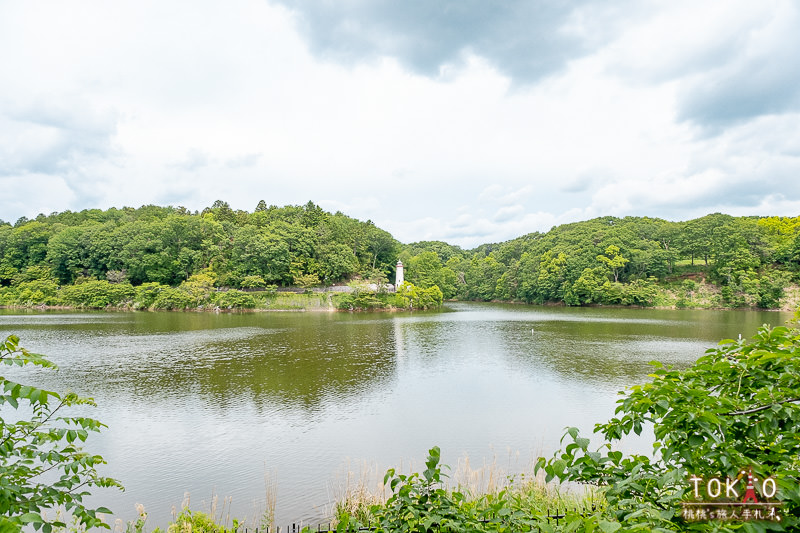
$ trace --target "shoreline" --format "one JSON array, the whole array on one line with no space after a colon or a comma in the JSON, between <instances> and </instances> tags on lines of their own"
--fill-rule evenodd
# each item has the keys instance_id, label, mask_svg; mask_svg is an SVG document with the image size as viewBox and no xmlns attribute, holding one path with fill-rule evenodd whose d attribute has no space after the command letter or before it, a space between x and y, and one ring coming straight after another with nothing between
<instances>
[{"instance_id":1,"label":"shoreline","mask_svg":"<svg viewBox=\"0 0 800 533\"><path fill-rule=\"evenodd\" d=\"M672 306L649 306L633 305L611 304L599 304L595 303L576 306L569 306L563 302L528 303L523 301L509 300L491 300L487 302L483 302L471 300L447 300L447 302L458 303L464 302L481 303L490 303L516 305L547 307L599 308L612 309L645 309L668 310L699 310L718 311L722 310L739 311L780 312L794 312L798 309L790 306L785 306L778 308L745 307L689 306L682 307Z\"/></svg>"},{"instance_id":2,"label":"shoreline","mask_svg":"<svg viewBox=\"0 0 800 533\"><path fill-rule=\"evenodd\" d=\"M117 312L167 312L216 313L236 313L289 312L335 313L386 312L412 312L420 310L412 309L389 308L355 309L341 309L334 307L325 307L313 306L298 308L218 308L153 309L147 308L137 308L130 306L89 307L58 305L54 306L41 304L29 306L19 305L0 305L0 310L55 311L94 311ZM741 307L717 307L699 306L693 307L624 305L618 304L590 304L578 306L569 306L562 302L529 303L521 301L507 300L491 300L486 302L474 300L446 300L447 303L484 303L503 304L536 307L564 307L610 309L638 309L677 310L737 311L772 312L794 312L798 310L790 306L783 306L779 308Z\"/></svg>"},{"instance_id":3,"label":"shoreline","mask_svg":"<svg viewBox=\"0 0 800 533\"><path fill-rule=\"evenodd\" d=\"M59 306L41 305L30 306L12 305L0 305L0 310L54 311L88 311L111 312L163 312L180 313L184 312L195 313L251 313L274 312L294 312L301 313L305 312L320 313L347 313L370 312L410 312L421 311L418 309L383 308L363 309L341 309L334 307L274 308L201 308L167 309L136 308L129 306L87 307L57 305Z\"/></svg>"}]
</instances>

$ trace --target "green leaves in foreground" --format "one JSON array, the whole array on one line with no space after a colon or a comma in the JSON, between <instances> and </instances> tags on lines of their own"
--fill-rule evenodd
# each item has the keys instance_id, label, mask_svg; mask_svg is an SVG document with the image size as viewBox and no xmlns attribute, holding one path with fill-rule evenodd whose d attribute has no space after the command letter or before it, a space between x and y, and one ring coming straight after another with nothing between
<instances>
[{"instance_id":1,"label":"green leaves in foreground","mask_svg":"<svg viewBox=\"0 0 800 533\"><path fill-rule=\"evenodd\" d=\"M800 527L800 333L797 329L763 326L750 341L724 340L686 371L677 371L656 363L651 383L634 387L618 402L616 417L595 427L595 433L603 437L604 442L597 451L591 451L588 440L579 436L577 429L570 427L562 440L570 443L551 460L540 459L536 470L543 469L548 480L575 481L600 486L616 521L627 530L675 531L680 530L725 531L792 531ZM777 479L778 491L776 498L783 503L781 522L685 522L681 516L681 503L689 492L688 476L734 478L745 467L751 467L757 479L771 476ZM655 439L653 457L638 455L625 456L614 448L614 443L632 433L640 434L645 426L653 428ZM590 529L583 524L576 524L577 531Z\"/></svg>"},{"instance_id":2,"label":"green leaves in foreground","mask_svg":"<svg viewBox=\"0 0 800 533\"><path fill-rule=\"evenodd\" d=\"M425 533L432 532L499 532L552 531L546 513L547 503L542 504L543 497L522 490L516 491L508 487L496 492L476 496L460 488L448 488L445 484L448 477L443 471L448 466L440 464L440 449L434 446L430 451L422 473L398 474L395 469L390 469L384 479L384 485L390 487L392 494L384 504L373 505L366 516L361 516L361 520L346 512L338 514L337 532L341 533L358 531L368 524L378 533L387 532ZM554 499L553 506L559 505Z\"/></svg>"},{"instance_id":3,"label":"green leaves in foreground","mask_svg":"<svg viewBox=\"0 0 800 533\"><path fill-rule=\"evenodd\" d=\"M88 528L109 526L101 521L100 513L111 513L103 507L95 509L86 508L82 502L91 487L122 487L117 480L97 475L96 467L105 462L101 456L87 453L80 446L88 437L90 431L99 431L104 425L95 419L65 415L69 408L80 405L95 405L91 398L82 398L73 393L60 394L28 385L19 384L0 376L0 455L0 532L15 531L28 524L47 533L55 526L65 527L64 523L58 520L48 521L42 515L43 510L62 506L80 523ZM55 370L55 365L40 355L31 353L20 347L18 337L11 335L0 344L0 363L19 366L30 364ZM16 422L7 421L9 409L21 411Z\"/></svg>"}]
</instances>

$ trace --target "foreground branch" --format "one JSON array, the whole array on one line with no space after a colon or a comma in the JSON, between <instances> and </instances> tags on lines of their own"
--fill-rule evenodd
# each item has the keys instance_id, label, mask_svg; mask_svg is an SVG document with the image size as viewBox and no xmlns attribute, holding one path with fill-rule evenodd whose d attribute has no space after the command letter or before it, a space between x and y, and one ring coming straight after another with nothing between
<instances>
[{"instance_id":1,"label":"foreground branch","mask_svg":"<svg viewBox=\"0 0 800 533\"><path fill-rule=\"evenodd\" d=\"M727 413L723 413L724 416L750 414L762 411L770 408L776 405L787 403L791 403L800 401L800 398L791 398L774 403L746 410L738 411L734 411Z\"/></svg>"}]
</instances>

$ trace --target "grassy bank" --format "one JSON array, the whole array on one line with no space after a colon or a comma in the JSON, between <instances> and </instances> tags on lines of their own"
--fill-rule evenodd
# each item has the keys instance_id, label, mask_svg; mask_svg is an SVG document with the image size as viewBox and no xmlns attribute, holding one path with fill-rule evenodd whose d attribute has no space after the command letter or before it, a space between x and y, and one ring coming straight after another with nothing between
<instances>
[{"instance_id":1,"label":"grassy bank","mask_svg":"<svg viewBox=\"0 0 800 533\"><path fill-rule=\"evenodd\" d=\"M467 458L460 459L452 472L448 466L438 464L438 448L433 448L426 464L427 470L400 474L390 469L391 475L386 478L374 468L362 467L357 473L348 469L335 492L335 498L327 515L321 521L343 532L367 527L394 530L389 524L394 520L403 520L410 532L435 516L441 522L428 524L425 529L488 531L518 531L520 526L552 522L554 516L562 516L566 513L587 513L598 510L602 499L592 490L561 490L558 485L545 483L542 476L533 474L533 465L516 475L508 475L495 461L474 469ZM240 533L258 531L275 531L277 525L274 521L276 486L265 479L267 489L263 507L254 510L251 516L231 516L231 499L214 496L210 501L192 505L189 493L185 494L180 510L173 508L171 521L167 524L154 524L148 520L148 513L142 505L136 504L136 519L127 522L117 519L111 526L112 531L128 533ZM81 533L86 530L74 522L64 527L53 528L54 533ZM310 533L316 531L318 523L297 525ZM62 510L57 516L61 520L66 519Z\"/></svg>"},{"instance_id":2,"label":"grassy bank","mask_svg":"<svg viewBox=\"0 0 800 533\"><path fill-rule=\"evenodd\" d=\"M443 530L504 531L515 531L535 523L547 523L553 516L567 512L585 513L598 508L599 498L594 490L576 486L570 490L564 490L559 485L545 483L542 475L534 474L532 465L521 473L510 475L499 468L496 461L473 469L468 458L461 459L452 471L448 465L439 465L439 448L432 448L424 472L403 474L392 469L379 481L375 472L364 468L359 475L348 474L345 484L340 488L331 515L339 530L353 530L363 527L380 527L386 530L414 530L414 525L424 525L427 530L435 523Z\"/></svg>"},{"instance_id":3,"label":"grassy bank","mask_svg":"<svg viewBox=\"0 0 800 533\"><path fill-rule=\"evenodd\" d=\"M436 308L442 304L443 295L438 286L424 288L405 283L397 293L370 289L364 283L352 282L348 288L349 292L310 290L299 292L279 291L274 287L244 290L217 287L212 276L198 273L176 287L155 283L145 283L135 287L127 282L86 279L74 285L60 286L52 279L33 279L0 288L0 307L22 308L222 311L227 310L302 310L306 311L416 309ZM746 308L754 309L763 308L794 310L800 302L800 286L788 282L771 292L756 284L744 291L732 291L729 287L710 282L701 270L683 272L663 280L641 280L627 284L606 282L597 286L594 295L581 305L627 305L647 307L701 309ZM516 301L495 299L492 301Z\"/></svg>"},{"instance_id":4,"label":"grassy bank","mask_svg":"<svg viewBox=\"0 0 800 533\"><path fill-rule=\"evenodd\" d=\"M135 286L125 281L113 282L106 280L87 279L73 285L60 286L51 278L22 281L7 287L0 287L0 307L35 308L118 309L133 310L199 310L203 311L242 310L352 310L386 309L426 309L442 306L442 294L438 287L421 288L410 284L403 284L397 292L371 289L362 284L353 281L346 292L313 291L308 289L300 293L279 291L274 286L256 290L242 290L215 286L214 276L207 274L195 274L176 287L150 282Z\"/></svg>"}]
</instances>

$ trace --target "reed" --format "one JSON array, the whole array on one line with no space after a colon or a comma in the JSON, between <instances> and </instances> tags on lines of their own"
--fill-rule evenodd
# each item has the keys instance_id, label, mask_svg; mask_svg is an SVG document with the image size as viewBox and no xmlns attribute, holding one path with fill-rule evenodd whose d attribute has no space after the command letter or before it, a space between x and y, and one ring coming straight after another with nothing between
<instances>
[{"instance_id":1,"label":"reed","mask_svg":"<svg viewBox=\"0 0 800 533\"><path fill-rule=\"evenodd\" d=\"M594 488L577 485L568 486L546 483L542 472L534 475L534 461L519 466L519 454L508 453L507 467L502 466L495 455L491 461L485 461L478 467L473 466L467 454L459 459L446 482L445 489L451 494L458 492L464 495L468 504L480 507L488 501L496 501L501 495L515 510L520 509L538 515L543 515L566 509L578 511L587 511L598 506L601 501ZM369 465L365 462L355 469L348 466L334 492L333 504L329 515L334 524L346 519L355 519L364 525L372 521L371 507L384 505L391 494L390 488L383 484L383 472L375 464ZM408 468L398 467L398 472L414 472L413 463Z\"/></svg>"}]
</instances>

